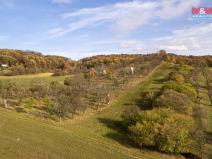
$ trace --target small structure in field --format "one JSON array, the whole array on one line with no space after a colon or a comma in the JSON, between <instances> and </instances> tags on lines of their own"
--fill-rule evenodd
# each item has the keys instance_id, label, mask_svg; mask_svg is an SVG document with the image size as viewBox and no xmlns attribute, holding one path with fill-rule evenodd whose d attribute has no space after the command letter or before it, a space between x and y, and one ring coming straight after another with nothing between
<instances>
[{"instance_id":1,"label":"small structure in field","mask_svg":"<svg viewBox=\"0 0 212 159\"><path fill-rule=\"evenodd\" d=\"M104 76L105 74L106 76L107 72L104 68L103 73Z\"/></svg>"},{"instance_id":2,"label":"small structure in field","mask_svg":"<svg viewBox=\"0 0 212 159\"><path fill-rule=\"evenodd\" d=\"M133 76L134 72L134 67L130 67L131 73Z\"/></svg>"},{"instance_id":3,"label":"small structure in field","mask_svg":"<svg viewBox=\"0 0 212 159\"><path fill-rule=\"evenodd\" d=\"M9 66L6 64L2 64L0 65L4 68L7 68Z\"/></svg>"}]
</instances>

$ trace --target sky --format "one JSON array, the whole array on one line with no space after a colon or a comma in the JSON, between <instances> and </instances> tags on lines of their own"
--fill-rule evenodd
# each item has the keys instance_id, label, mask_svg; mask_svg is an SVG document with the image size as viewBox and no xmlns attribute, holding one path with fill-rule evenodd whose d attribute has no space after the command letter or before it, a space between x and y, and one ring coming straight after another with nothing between
<instances>
[{"instance_id":1,"label":"sky","mask_svg":"<svg viewBox=\"0 0 212 159\"><path fill-rule=\"evenodd\" d=\"M74 59L78 59L89 56L100 54L137 53L151 53L163 49L167 50L167 52L186 55L212 55L212 18L192 18L192 7L212 7L212 0L0 0L0 48L31 50L41 52L44 54L51 54L65 56Z\"/></svg>"}]
</instances>

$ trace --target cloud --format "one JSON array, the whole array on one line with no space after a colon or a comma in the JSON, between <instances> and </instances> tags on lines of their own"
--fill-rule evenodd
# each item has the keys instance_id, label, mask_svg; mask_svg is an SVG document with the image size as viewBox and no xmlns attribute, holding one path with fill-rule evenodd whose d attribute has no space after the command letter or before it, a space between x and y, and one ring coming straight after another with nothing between
<instances>
[{"instance_id":1,"label":"cloud","mask_svg":"<svg viewBox=\"0 0 212 159\"><path fill-rule=\"evenodd\" d=\"M197 5L201 0L171 0L173 1L165 0L148 1L138 0L133 0L135 1L116 3L112 5L108 5L94 8L86 8L80 9L74 12L67 13L61 14L62 21L72 21L68 25L62 26L63 29L55 33L49 34L51 36L56 37L61 36L74 31L85 28L93 27L97 25L102 23L107 24L109 30L116 33L120 35L127 35L139 29L143 26L152 22L153 23L158 20L166 20L174 18L181 16L187 12L191 10L191 7Z\"/></svg>"},{"instance_id":2,"label":"cloud","mask_svg":"<svg viewBox=\"0 0 212 159\"><path fill-rule=\"evenodd\" d=\"M199 4L200 0L171 0L172 1L168 0L163 0L161 3L160 9L157 13L160 18L163 19L171 19L176 17L181 16L189 10L190 11L191 11L191 7L196 6Z\"/></svg>"},{"instance_id":3,"label":"cloud","mask_svg":"<svg viewBox=\"0 0 212 159\"><path fill-rule=\"evenodd\" d=\"M52 0L52 3L61 4L68 4L72 3L72 0Z\"/></svg>"},{"instance_id":4,"label":"cloud","mask_svg":"<svg viewBox=\"0 0 212 159\"><path fill-rule=\"evenodd\" d=\"M120 44L120 48L127 50L133 50L131 51L137 50L135 51L141 50L144 46L142 41L136 40L123 40Z\"/></svg>"},{"instance_id":5,"label":"cloud","mask_svg":"<svg viewBox=\"0 0 212 159\"><path fill-rule=\"evenodd\" d=\"M212 38L208 35L212 35L212 23L203 23L201 24L200 24L184 28L177 30L172 31L171 35L169 36L164 37L160 37L147 41L142 41L136 40L128 41L120 43L120 47L124 49L131 49L131 50L136 52L143 51L151 52L152 51L157 51L161 49L165 49L169 52L173 52L177 53L186 54L188 55L193 53L198 55L203 54L208 54L212 55L212 47L211 49Z\"/></svg>"},{"instance_id":6,"label":"cloud","mask_svg":"<svg viewBox=\"0 0 212 159\"><path fill-rule=\"evenodd\" d=\"M212 23L204 24L204 23L190 27L178 30L174 30L173 33L173 35L168 39L170 40L162 40L158 42L166 44L165 48L169 49L171 51L187 51L199 52L212 53L212 49L210 44L212 43L212 40L210 36L208 35L212 35Z\"/></svg>"}]
</instances>

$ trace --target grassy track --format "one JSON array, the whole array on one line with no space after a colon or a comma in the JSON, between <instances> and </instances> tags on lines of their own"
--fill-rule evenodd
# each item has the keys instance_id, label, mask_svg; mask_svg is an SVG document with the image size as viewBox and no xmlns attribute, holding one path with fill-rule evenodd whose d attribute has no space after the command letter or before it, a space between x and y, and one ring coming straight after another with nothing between
<instances>
[{"instance_id":1,"label":"grassy track","mask_svg":"<svg viewBox=\"0 0 212 159\"><path fill-rule=\"evenodd\" d=\"M162 86L161 81L172 69L169 64L163 64L145 79L142 78L137 80L142 81L138 84L132 81L132 87L118 92L119 94L117 98L113 100L110 106L94 114L74 123L66 121L59 124L57 123L51 124L39 119L35 119L27 115L14 112L0 108L0 119L1 117L0 126L0 158L3 159L100 159L126 159L130 158L153 159L175 159L179 157L173 156L147 150L139 150L130 145L125 136L116 128L116 124L120 124L120 117L125 107L129 104L136 98L138 94L150 88L156 90Z\"/></svg>"}]
</instances>

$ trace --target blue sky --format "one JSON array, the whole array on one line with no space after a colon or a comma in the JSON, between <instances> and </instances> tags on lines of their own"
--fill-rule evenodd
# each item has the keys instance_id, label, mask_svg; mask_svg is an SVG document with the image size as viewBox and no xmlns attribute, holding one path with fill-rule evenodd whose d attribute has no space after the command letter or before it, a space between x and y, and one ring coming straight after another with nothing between
<instances>
[{"instance_id":1,"label":"blue sky","mask_svg":"<svg viewBox=\"0 0 212 159\"><path fill-rule=\"evenodd\" d=\"M208 54L212 55L212 18L204 19L192 18L191 11L192 7L212 7L212 0L0 0L0 48L7 48L38 51L47 54L55 54L69 57L75 59L98 54L125 53L148 53L157 51L161 49L165 49L170 52L189 55L201 55Z\"/></svg>"}]
</instances>

